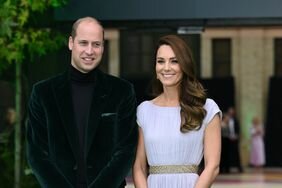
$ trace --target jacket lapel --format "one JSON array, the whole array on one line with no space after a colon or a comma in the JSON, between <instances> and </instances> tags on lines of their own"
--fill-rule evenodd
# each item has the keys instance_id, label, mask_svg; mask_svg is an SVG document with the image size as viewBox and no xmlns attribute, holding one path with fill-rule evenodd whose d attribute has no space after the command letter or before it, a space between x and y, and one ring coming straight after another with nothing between
<instances>
[{"instance_id":1,"label":"jacket lapel","mask_svg":"<svg viewBox=\"0 0 282 188\"><path fill-rule=\"evenodd\" d=\"M103 72L97 71L97 77L95 86L93 94L92 102L89 113L88 122L86 129L86 135L85 139L86 147L86 156L87 156L92 144L93 140L95 136L98 125L101 118L101 115L104 110L106 104L106 100L109 94L110 90L109 83L108 84L105 76Z\"/></svg>"},{"instance_id":2,"label":"jacket lapel","mask_svg":"<svg viewBox=\"0 0 282 188\"><path fill-rule=\"evenodd\" d=\"M78 159L79 143L77 129L77 125L76 127L75 123L72 100L71 89L68 73L69 72L67 72L62 75L54 85L53 90L56 99L56 103L59 110L61 119L63 123L63 126L70 144L73 153L76 158L77 159Z\"/></svg>"}]
</instances>

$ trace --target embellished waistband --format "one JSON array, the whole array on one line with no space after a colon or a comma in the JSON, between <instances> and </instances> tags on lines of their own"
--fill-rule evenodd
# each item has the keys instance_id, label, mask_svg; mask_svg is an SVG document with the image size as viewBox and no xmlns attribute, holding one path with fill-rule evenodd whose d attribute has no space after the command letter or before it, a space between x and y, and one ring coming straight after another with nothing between
<instances>
[{"instance_id":1,"label":"embellished waistband","mask_svg":"<svg viewBox=\"0 0 282 188\"><path fill-rule=\"evenodd\" d=\"M160 166L150 166L149 169L149 173L152 174L164 174L181 173L197 173L198 171L198 166L196 165L162 165Z\"/></svg>"}]
</instances>

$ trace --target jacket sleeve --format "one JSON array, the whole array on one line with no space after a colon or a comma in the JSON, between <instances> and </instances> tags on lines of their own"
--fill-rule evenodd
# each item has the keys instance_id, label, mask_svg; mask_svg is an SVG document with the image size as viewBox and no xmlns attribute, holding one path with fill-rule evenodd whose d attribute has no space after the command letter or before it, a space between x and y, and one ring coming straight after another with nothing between
<instances>
[{"instance_id":1,"label":"jacket sleeve","mask_svg":"<svg viewBox=\"0 0 282 188\"><path fill-rule=\"evenodd\" d=\"M107 187L112 188L117 188L121 186L125 178L130 170L135 159L136 150L138 137L138 131L136 121L136 99L133 87L131 87L128 97L124 98L119 109L118 116L118 120L119 128L122 129L122 134L123 136L121 140L118 144L115 150L111 159L91 184L90 187L93 188Z\"/></svg>"},{"instance_id":2,"label":"jacket sleeve","mask_svg":"<svg viewBox=\"0 0 282 188\"><path fill-rule=\"evenodd\" d=\"M73 187L60 172L52 162L49 155L47 118L44 111L44 107L41 102L38 93L34 87L32 91L28 106L28 112L27 131L26 135L27 139L27 159L30 166L40 185L45 188L68 187Z\"/></svg>"}]
</instances>

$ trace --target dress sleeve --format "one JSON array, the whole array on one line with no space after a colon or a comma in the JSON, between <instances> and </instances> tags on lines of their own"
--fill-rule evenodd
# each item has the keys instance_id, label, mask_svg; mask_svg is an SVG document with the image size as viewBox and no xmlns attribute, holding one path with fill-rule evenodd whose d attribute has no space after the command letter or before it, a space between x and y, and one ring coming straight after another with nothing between
<instances>
[{"instance_id":1,"label":"dress sleeve","mask_svg":"<svg viewBox=\"0 0 282 188\"><path fill-rule=\"evenodd\" d=\"M137 108L137 122L138 126L142 128L143 123L144 119L143 121L144 118L142 117L144 116L143 109L143 104L141 103Z\"/></svg>"},{"instance_id":2,"label":"dress sleeve","mask_svg":"<svg viewBox=\"0 0 282 188\"><path fill-rule=\"evenodd\" d=\"M205 106L206 112L207 112L206 116L204 120L205 125L208 125L210 122L214 117L214 116L218 114L220 117L221 120L222 118L222 113L220 109L214 100L211 99L207 99Z\"/></svg>"}]
</instances>

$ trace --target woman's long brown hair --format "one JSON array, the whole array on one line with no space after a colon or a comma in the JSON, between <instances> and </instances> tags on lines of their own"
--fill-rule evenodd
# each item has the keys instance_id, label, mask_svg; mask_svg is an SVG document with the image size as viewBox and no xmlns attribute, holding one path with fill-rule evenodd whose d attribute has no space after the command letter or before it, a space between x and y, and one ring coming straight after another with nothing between
<instances>
[{"instance_id":1,"label":"woman's long brown hair","mask_svg":"<svg viewBox=\"0 0 282 188\"><path fill-rule=\"evenodd\" d=\"M169 45L172 49L175 54L177 60L183 73L183 77L180 84L179 91L179 101L181 109L181 126L180 131L184 133L193 130L197 130L201 128L202 122L206 114L206 110L204 109L204 105L206 101L206 94L204 89L200 82L196 78L193 58L192 53L190 48L183 39L175 35L168 35L160 38L157 46L155 54L155 59L158 50L160 46L165 45ZM160 95L163 91L163 87L160 81L154 78L152 87L153 95L156 96Z\"/></svg>"}]
</instances>

